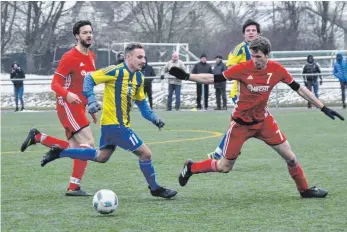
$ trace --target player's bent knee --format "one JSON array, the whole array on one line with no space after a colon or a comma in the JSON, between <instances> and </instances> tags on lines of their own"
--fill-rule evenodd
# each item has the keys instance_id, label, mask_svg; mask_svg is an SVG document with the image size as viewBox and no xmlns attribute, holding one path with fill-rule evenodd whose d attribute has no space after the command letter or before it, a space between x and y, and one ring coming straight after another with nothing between
<instances>
[{"instance_id":1,"label":"player's bent knee","mask_svg":"<svg viewBox=\"0 0 347 232\"><path fill-rule=\"evenodd\" d=\"M224 173L229 173L232 169L234 167L230 166L221 166L220 170L219 171L219 172Z\"/></svg>"},{"instance_id":2,"label":"player's bent knee","mask_svg":"<svg viewBox=\"0 0 347 232\"><path fill-rule=\"evenodd\" d=\"M146 146L144 145L142 146L138 149L132 152L137 156L138 156L140 160L151 160L151 154L152 156L151 150Z\"/></svg>"},{"instance_id":3,"label":"player's bent knee","mask_svg":"<svg viewBox=\"0 0 347 232\"><path fill-rule=\"evenodd\" d=\"M218 164L218 171L222 173L229 173L232 169L234 165L235 161L236 160L232 160L222 159Z\"/></svg>"},{"instance_id":4,"label":"player's bent knee","mask_svg":"<svg viewBox=\"0 0 347 232\"><path fill-rule=\"evenodd\" d=\"M100 156L102 157L98 156L97 156L95 161L99 163L106 163L108 161L110 157Z\"/></svg>"},{"instance_id":5,"label":"player's bent knee","mask_svg":"<svg viewBox=\"0 0 347 232\"><path fill-rule=\"evenodd\" d=\"M150 152L148 153L143 153L138 157L142 160L151 160L151 153Z\"/></svg>"},{"instance_id":6,"label":"player's bent knee","mask_svg":"<svg viewBox=\"0 0 347 232\"><path fill-rule=\"evenodd\" d=\"M287 165L291 167L295 166L297 162L296 158L294 158L296 157L292 158L288 160L286 160Z\"/></svg>"},{"instance_id":7,"label":"player's bent knee","mask_svg":"<svg viewBox=\"0 0 347 232\"><path fill-rule=\"evenodd\" d=\"M103 150L99 150L97 155L95 159L95 162L102 163L106 163L110 158L114 151L113 149L101 149Z\"/></svg>"}]
</instances>

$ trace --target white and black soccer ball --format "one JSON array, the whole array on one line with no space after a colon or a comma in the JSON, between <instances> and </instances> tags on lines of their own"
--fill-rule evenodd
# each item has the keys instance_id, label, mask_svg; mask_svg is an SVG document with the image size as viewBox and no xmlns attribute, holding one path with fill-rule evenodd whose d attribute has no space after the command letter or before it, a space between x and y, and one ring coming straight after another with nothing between
<instances>
[{"instance_id":1,"label":"white and black soccer ball","mask_svg":"<svg viewBox=\"0 0 347 232\"><path fill-rule=\"evenodd\" d=\"M93 206L98 213L103 214L109 214L115 211L118 206L118 199L116 194L112 191L108 189L103 189L101 190L100 190L96 193L95 194L93 198Z\"/></svg>"}]
</instances>

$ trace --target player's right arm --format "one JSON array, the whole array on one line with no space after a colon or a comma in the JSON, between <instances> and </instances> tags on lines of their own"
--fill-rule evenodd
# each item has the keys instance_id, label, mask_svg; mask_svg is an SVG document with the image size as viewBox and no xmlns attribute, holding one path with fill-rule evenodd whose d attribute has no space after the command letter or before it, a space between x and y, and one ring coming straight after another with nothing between
<instances>
[{"instance_id":1,"label":"player's right arm","mask_svg":"<svg viewBox=\"0 0 347 232\"><path fill-rule=\"evenodd\" d=\"M67 76L71 73L73 67L74 61L68 55L64 55L61 59L56 70L52 80L51 87L51 89L55 92L57 96L60 96L67 100L70 103L77 104L82 103L82 102L77 95L71 92L64 88Z\"/></svg>"},{"instance_id":2,"label":"player's right arm","mask_svg":"<svg viewBox=\"0 0 347 232\"><path fill-rule=\"evenodd\" d=\"M207 84L218 83L223 82L229 80L240 80L242 71L245 67L244 63L238 65L236 65L223 72L222 74L216 74L204 73L196 74L192 73L190 74L185 72L185 71L178 67L172 67L169 72L172 75L179 79L184 80L188 80L193 81L198 83Z\"/></svg>"},{"instance_id":3,"label":"player's right arm","mask_svg":"<svg viewBox=\"0 0 347 232\"><path fill-rule=\"evenodd\" d=\"M101 106L98 104L97 99L94 92L94 86L95 86L101 83L106 83L110 81L114 81L118 76L119 72L115 65L113 65L96 71L91 74L89 74L84 78L83 89L83 93L86 98L87 98L88 102L88 113L93 114L101 110Z\"/></svg>"}]
</instances>

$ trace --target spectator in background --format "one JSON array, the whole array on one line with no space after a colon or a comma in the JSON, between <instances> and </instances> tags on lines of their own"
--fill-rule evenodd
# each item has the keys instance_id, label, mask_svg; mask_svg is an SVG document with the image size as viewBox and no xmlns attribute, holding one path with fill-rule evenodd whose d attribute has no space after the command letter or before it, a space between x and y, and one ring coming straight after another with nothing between
<instances>
[{"instance_id":1,"label":"spectator in background","mask_svg":"<svg viewBox=\"0 0 347 232\"><path fill-rule=\"evenodd\" d=\"M227 106L226 89L226 82L222 82L218 83L215 83L214 85L216 97L216 101L217 107L214 109L217 110L227 110ZM223 62L223 58L221 55L217 55L215 58L216 63L213 70L212 71L213 74L220 74L227 69L224 63ZM223 101L223 107L221 107L221 97Z\"/></svg>"},{"instance_id":2,"label":"spectator in background","mask_svg":"<svg viewBox=\"0 0 347 232\"><path fill-rule=\"evenodd\" d=\"M192 74L207 73L211 73L212 75L212 66L206 63L207 59L207 56L203 53L200 57L200 62L194 65L192 72ZM196 91L197 89L197 109L201 109L201 102L202 88L202 84L204 87L204 104L206 111L208 108L208 103L209 89L209 85L207 84L203 84L197 83L196 86L197 86Z\"/></svg>"},{"instance_id":3,"label":"spectator in background","mask_svg":"<svg viewBox=\"0 0 347 232\"><path fill-rule=\"evenodd\" d=\"M312 74L318 73L315 75L303 75L304 82L306 87L312 92L312 87L316 98L319 98L319 93L318 76L320 79L320 84L321 86L323 82L322 80L322 76L318 74L321 73L320 65L316 62L315 61L312 55L308 55L307 59L307 63L304 65L302 73L305 74ZM308 108L310 108L312 107L310 102L308 102Z\"/></svg>"},{"instance_id":4,"label":"spectator in background","mask_svg":"<svg viewBox=\"0 0 347 232\"><path fill-rule=\"evenodd\" d=\"M18 99L20 100L21 106L21 111L25 110L24 109L23 93L24 91L23 80L20 80L25 78L25 74L24 72L17 63L13 63L11 72L10 77L12 80L14 87L15 102L16 106L15 111L16 113L19 109L18 104Z\"/></svg>"},{"instance_id":5,"label":"spectator in background","mask_svg":"<svg viewBox=\"0 0 347 232\"><path fill-rule=\"evenodd\" d=\"M151 78L145 78L144 85L144 91L148 98L151 109L153 108L152 105L152 83L153 79ZM151 77L155 76L155 72L152 66L148 65L147 57L145 57L145 64L142 69L142 72L145 77Z\"/></svg>"},{"instance_id":6,"label":"spectator in background","mask_svg":"<svg viewBox=\"0 0 347 232\"><path fill-rule=\"evenodd\" d=\"M125 52L119 52L117 56L117 60L116 65L117 65L124 62L124 56L125 58L124 53Z\"/></svg>"},{"instance_id":7,"label":"spectator in background","mask_svg":"<svg viewBox=\"0 0 347 232\"><path fill-rule=\"evenodd\" d=\"M343 58L343 56L341 52L338 52L336 56L336 61L334 64L334 68L333 73L335 77L339 79L341 87L342 97L342 101L343 107L345 110L346 106L346 101L345 103L346 97L345 93L347 86L347 59L345 58Z\"/></svg>"},{"instance_id":8,"label":"spectator in background","mask_svg":"<svg viewBox=\"0 0 347 232\"><path fill-rule=\"evenodd\" d=\"M168 89L169 91L168 96L167 107L167 111L171 111L172 109L172 97L174 90L175 92L175 99L176 97L175 105L175 109L178 111L180 107L180 103L181 89L182 81L173 76L172 77L169 73L168 75L169 70L173 67L179 67L183 69L184 70L186 70L186 68L182 61L179 58L179 53L175 51L172 55L172 59L168 62L162 70L161 75L161 79L164 79L164 74L167 73L168 77L171 77L168 81L169 85Z\"/></svg>"}]
</instances>

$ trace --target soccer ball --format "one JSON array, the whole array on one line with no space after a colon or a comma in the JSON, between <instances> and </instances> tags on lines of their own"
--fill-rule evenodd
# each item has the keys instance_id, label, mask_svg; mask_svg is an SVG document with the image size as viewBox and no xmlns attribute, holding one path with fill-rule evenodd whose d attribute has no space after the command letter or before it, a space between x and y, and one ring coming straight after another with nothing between
<instances>
[{"instance_id":1,"label":"soccer ball","mask_svg":"<svg viewBox=\"0 0 347 232\"><path fill-rule=\"evenodd\" d=\"M93 200L93 206L98 213L103 214L109 214L115 211L115 210L118 206L118 199L116 194L112 191L108 189L103 189L101 190L100 190L94 195Z\"/></svg>"}]
</instances>

